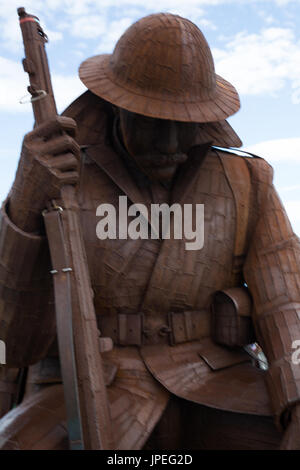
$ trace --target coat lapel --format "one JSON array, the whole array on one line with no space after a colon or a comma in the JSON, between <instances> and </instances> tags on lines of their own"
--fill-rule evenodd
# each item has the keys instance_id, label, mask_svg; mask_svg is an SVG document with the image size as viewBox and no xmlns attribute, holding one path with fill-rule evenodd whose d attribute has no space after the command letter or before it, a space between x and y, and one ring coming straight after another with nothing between
<instances>
[{"instance_id":1,"label":"coat lapel","mask_svg":"<svg viewBox=\"0 0 300 470\"><path fill-rule=\"evenodd\" d=\"M109 146L103 143L86 148L86 154L97 164L128 197L132 203L143 203L147 205L147 201L135 182L133 178L129 172L120 156Z\"/></svg>"},{"instance_id":2,"label":"coat lapel","mask_svg":"<svg viewBox=\"0 0 300 470\"><path fill-rule=\"evenodd\" d=\"M130 200L133 203L142 203L148 206L149 202L145 197L125 165L121 157L109 146L104 143L100 143L87 148L86 153L110 178ZM189 159L180 169L174 182L170 203L185 203L193 193L193 187L197 180L203 162L209 150L210 145L200 145L202 146L193 147L189 153ZM172 252L176 254L172 258L173 261L172 272L176 273L182 264L183 258L186 254L184 250L184 240L161 240L161 244L158 256L154 265L148 286L141 301L140 308L147 310L151 306L153 297L160 279L164 272L162 268L166 261L170 249L172 244ZM161 302L168 304L169 298L160 299ZM116 276L112 283L117 282L118 276ZM137 243L135 253L141 244Z\"/></svg>"},{"instance_id":3,"label":"coat lapel","mask_svg":"<svg viewBox=\"0 0 300 470\"><path fill-rule=\"evenodd\" d=\"M184 199L188 191L190 191L193 183L197 177L200 168L212 144L205 144L203 145L199 145L191 148L189 152L189 158L185 163L180 169L174 182L172 191L171 200L172 203L181 203Z\"/></svg>"},{"instance_id":4,"label":"coat lapel","mask_svg":"<svg viewBox=\"0 0 300 470\"><path fill-rule=\"evenodd\" d=\"M163 285L165 281L173 276L177 277L178 274L181 270L187 256L190 260L190 264L196 262L197 258L191 251L186 251L184 247L186 240L168 239L163 239L161 243L160 251L153 268L149 283L140 306L141 311L151 310L154 304L159 297L160 308L164 311L168 310L170 298L175 298L171 291L176 284L170 281L168 285L172 286L167 295L157 296L157 287ZM184 204L192 195L192 200L195 193L194 186L199 176L200 169L202 168L202 164L210 148L210 144L193 147L189 153L189 158L182 168L174 183L171 199L171 203L175 203ZM182 302L185 303L185 296L182 296ZM170 257L170 250L172 250L172 256Z\"/></svg>"},{"instance_id":5,"label":"coat lapel","mask_svg":"<svg viewBox=\"0 0 300 470\"><path fill-rule=\"evenodd\" d=\"M151 210L150 206L151 202L147 189L143 192L140 190L133 177L128 170L121 157L109 146L103 143L90 147L86 150L86 154L102 169L121 190L133 204L143 204L146 208L145 212L142 205L139 209L142 214L151 227L151 217L150 219ZM152 225L152 231L156 233L156 229Z\"/></svg>"}]
</instances>

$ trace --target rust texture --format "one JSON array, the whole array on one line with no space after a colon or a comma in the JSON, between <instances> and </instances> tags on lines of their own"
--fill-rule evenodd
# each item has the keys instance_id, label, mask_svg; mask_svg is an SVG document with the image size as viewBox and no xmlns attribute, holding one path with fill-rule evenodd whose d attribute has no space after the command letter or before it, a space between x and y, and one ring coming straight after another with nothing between
<instances>
[{"instance_id":1,"label":"rust texture","mask_svg":"<svg viewBox=\"0 0 300 470\"><path fill-rule=\"evenodd\" d=\"M174 449L183 448L214 449L300 449L299 436L300 368L291 361L293 340L300 339L300 241L294 234L272 182L273 170L264 159L238 156L225 148L242 143L225 119L239 108L239 98L233 87L215 74L210 50L201 32L189 21L172 14L156 14L136 22L120 39L113 54L89 59L81 66L80 75L89 90L68 107L62 116L37 128L26 136L15 182L1 212L0 247L0 314L1 336L7 347L7 365L0 378L1 419L0 424L1 449L55 449L68 447L65 410L56 339L56 324L49 250L40 214L48 200L54 198L57 205L66 205L60 194L56 169L71 170L70 154L75 155L81 145L80 170L75 178L79 214L98 328L102 336L113 339L113 349L105 351L102 341L103 380L106 386L115 449ZM128 205L142 202L148 209L152 203L205 204L205 241L202 250L185 250L186 239L98 239L96 233L96 209L102 203L111 203L118 211L119 195L128 197ZM176 129L196 123L188 149L175 148L187 157L164 184L141 170L137 156L130 150L130 125L124 130L134 113L149 117L151 122L135 129L141 150L153 126L162 143ZM14 398L18 368L30 366L24 399L16 408L8 411ZM258 369L242 346L257 340L267 357L269 370ZM155 137L148 149L157 152ZM175 152L169 140L166 155ZM167 135L159 134L163 119Z\"/></svg>"},{"instance_id":2,"label":"rust texture","mask_svg":"<svg viewBox=\"0 0 300 470\"><path fill-rule=\"evenodd\" d=\"M231 115L239 109L240 105L238 94L232 85L214 72L214 64L210 49L201 31L191 22L176 15L160 14L146 17L137 22L126 31L119 40L112 55L99 55L86 60L80 67L80 78L93 93L127 110L153 117L183 121L202 122L210 122L219 121Z\"/></svg>"}]
</instances>

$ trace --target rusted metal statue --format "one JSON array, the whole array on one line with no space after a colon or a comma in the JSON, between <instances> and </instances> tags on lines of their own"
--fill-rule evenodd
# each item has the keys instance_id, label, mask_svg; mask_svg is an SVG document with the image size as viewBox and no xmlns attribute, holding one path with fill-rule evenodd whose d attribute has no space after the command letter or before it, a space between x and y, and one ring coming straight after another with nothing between
<instances>
[{"instance_id":1,"label":"rusted metal statue","mask_svg":"<svg viewBox=\"0 0 300 470\"><path fill-rule=\"evenodd\" d=\"M272 169L262 158L236 155L229 147L241 147L241 141L225 119L240 109L239 98L233 86L216 74L209 46L199 29L188 20L172 14L155 14L141 19L127 30L119 40L112 55L100 55L87 60L80 66L80 78L88 89L59 117L54 108L40 119L35 112L36 126L25 138L15 181L1 212L0 253L1 280L0 313L1 339L6 343L7 365L1 369L0 396L0 440L2 449L112 448L117 449L300 449L300 366L292 362L292 342L300 338L300 246L272 184ZM98 206L110 203L119 212L119 196L127 196L128 206L141 203L149 210L152 204L205 204L204 245L200 250L186 250L186 237L131 238L121 237L101 239L96 234ZM268 370L258 369L243 347L254 341L260 344L268 360ZM39 85L29 90L35 98L40 96ZM44 98L35 101L42 108Z\"/></svg>"}]
</instances>

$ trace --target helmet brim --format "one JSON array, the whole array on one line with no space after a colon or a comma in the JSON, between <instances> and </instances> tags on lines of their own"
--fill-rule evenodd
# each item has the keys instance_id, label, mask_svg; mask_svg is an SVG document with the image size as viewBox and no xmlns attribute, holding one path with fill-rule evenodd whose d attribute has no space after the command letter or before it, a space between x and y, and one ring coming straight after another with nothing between
<instances>
[{"instance_id":1,"label":"helmet brim","mask_svg":"<svg viewBox=\"0 0 300 470\"><path fill-rule=\"evenodd\" d=\"M133 85L132 89L127 88L117 82L110 69L111 54L101 54L89 58L82 63L79 69L79 76L84 85L96 95L117 106L136 113L151 117L156 118L186 122L215 122L224 120L238 111L240 107L240 103L239 96L235 88L226 80L216 74L216 88L213 99L210 98L204 101L190 101L185 97L178 95L172 101L161 92L154 96L144 89L140 89Z\"/></svg>"}]
</instances>

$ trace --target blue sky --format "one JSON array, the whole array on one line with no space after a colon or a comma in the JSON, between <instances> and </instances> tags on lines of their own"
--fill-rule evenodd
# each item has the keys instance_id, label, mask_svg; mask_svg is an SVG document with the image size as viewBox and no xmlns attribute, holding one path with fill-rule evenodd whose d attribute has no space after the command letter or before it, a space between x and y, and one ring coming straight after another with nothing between
<instances>
[{"instance_id":1,"label":"blue sky","mask_svg":"<svg viewBox=\"0 0 300 470\"><path fill-rule=\"evenodd\" d=\"M217 73L233 83L240 93L242 108L229 121L241 138L245 147L264 157L272 164L275 171L275 184L287 210L295 232L300 236L300 121L299 117L300 99L300 0L184 0L149 0L145 1L135 0L23 0L0 0L0 120L1 124L0 173L0 200L4 199L13 181L23 136L33 127L31 105L19 105L19 99L26 94L27 77L22 68L23 48L16 10L20 6L24 6L28 12L38 16L50 40L47 50L58 108L60 112L85 89L77 75L78 66L86 58L99 53L111 53L118 38L131 23L145 15L161 11L168 11L188 18L197 24L205 35L212 49Z\"/></svg>"}]
</instances>

